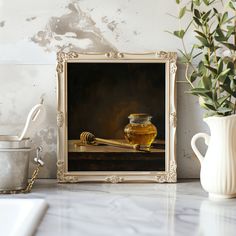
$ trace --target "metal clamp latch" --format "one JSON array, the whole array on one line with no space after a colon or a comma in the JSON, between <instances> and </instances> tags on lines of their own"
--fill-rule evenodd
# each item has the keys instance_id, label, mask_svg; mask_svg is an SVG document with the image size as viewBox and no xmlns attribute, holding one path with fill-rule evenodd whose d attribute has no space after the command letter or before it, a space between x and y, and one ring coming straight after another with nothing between
<instances>
[{"instance_id":1,"label":"metal clamp latch","mask_svg":"<svg viewBox=\"0 0 236 236\"><path fill-rule=\"evenodd\" d=\"M40 164L40 166L43 166L44 164L43 160L41 158L41 154L43 150L43 148L44 147L40 146L38 148L37 146L36 153L36 158L35 156L34 161L38 164Z\"/></svg>"}]
</instances>

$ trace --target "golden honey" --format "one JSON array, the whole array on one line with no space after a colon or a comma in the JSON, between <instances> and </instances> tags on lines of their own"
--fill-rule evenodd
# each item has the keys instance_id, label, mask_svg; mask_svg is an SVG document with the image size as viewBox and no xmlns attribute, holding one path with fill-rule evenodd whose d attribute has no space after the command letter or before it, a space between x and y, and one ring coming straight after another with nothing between
<instances>
[{"instance_id":1,"label":"golden honey","mask_svg":"<svg viewBox=\"0 0 236 236\"><path fill-rule=\"evenodd\" d=\"M138 144L141 146L146 147L150 147L157 135L157 130L155 126L151 122L151 116L147 114L139 113L141 114L131 114L128 118L130 119L130 123L125 127L124 131L125 139L131 144Z\"/></svg>"}]
</instances>

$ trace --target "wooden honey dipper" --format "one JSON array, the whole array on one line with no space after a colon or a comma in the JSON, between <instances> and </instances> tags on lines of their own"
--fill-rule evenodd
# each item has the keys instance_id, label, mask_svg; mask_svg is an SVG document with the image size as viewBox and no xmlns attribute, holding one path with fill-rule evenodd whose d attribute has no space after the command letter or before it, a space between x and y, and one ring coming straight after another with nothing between
<instances>
[{"instance_id":1,"label":"wooden honey dipper","mask_svg":"<svg viewBox=\"0 0 236 236\"><path fill-rule=\"evenodd\" d=\"M124 148L131 148L135 150L140 150L141 152L140 145L136 144L132 145L133 144L128 144L116 141L99 138L96 138L92 133L88 132L82 132L80 136L80 140L85 143L92 144L97 143L109 145Z\"/></svg>"}]
</instances>

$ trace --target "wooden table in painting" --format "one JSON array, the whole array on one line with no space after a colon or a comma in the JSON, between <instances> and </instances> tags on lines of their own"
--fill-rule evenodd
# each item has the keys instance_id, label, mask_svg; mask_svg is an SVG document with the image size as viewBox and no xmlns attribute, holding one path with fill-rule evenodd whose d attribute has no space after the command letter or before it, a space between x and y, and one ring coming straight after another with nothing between
<instances>
[{"instance_id":1,"label":"wooden table in painting","mask_svg":"<svg viewBox=\"0 0 236 236\"><path fill-rule=\"evenodd\" d=\"M154 142L149 152L137 151L133 149L116 147L112 146L102 145L86 145L80 142L80 140L69 140L68 151L68 167L70 171L163 171L165 168L165 142L162 140L158 140ZM118 141L125 142L125 140L115 140Z\"/></svg>"}]
</instances>

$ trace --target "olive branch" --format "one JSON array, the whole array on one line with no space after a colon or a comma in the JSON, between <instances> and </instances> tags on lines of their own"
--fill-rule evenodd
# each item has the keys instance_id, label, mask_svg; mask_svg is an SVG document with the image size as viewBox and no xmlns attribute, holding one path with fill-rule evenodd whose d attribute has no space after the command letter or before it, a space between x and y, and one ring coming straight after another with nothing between
<instances>
[{"instance_id":1,"label":"olive branch","mask_svg":"<svg viewBox=\"0 0 236 236\"><path fill-rule=\"evenodd\" d=\"M198 96L199 100L200 106L207 110L205 116L225 116L235 114L236 110L236 77L235 73L236 69L236 0L223 1L215 0L175 0L179 8L178 16L172 16L178 19L179 23L179 29L170 33L181 40L184 49L178 51L181 55L180 62L186 66L185 75L186 81L190 86L188 93ZM185 39L187 32L193 32L197 43L191 45L190 50L187 50ZM185 28L182 27L182 20L189 21ZM221 4L220 11L216 8Z\"/></svg>"}]
</instances>

